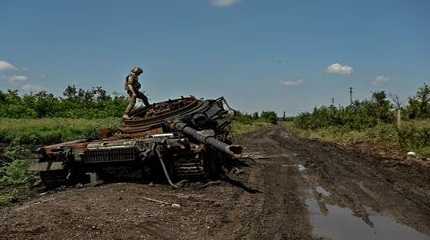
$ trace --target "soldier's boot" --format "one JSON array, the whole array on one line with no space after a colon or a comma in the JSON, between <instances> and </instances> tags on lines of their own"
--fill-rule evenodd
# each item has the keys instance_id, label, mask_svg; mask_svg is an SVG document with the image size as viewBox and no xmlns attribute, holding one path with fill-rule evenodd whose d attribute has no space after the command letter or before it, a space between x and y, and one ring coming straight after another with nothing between
<instances>
[{"instance_id":1,"label":"soldier's boot","mask_svg":"<svg viewBox=\"0 0 430 240\"><path fill-rule=\"evenodd\" d=\"M147 97L145 96L146 97L142 99L143 102L145 106L149 106L150 104Z\"/></svg>"},{"instance_id":2,"label":"soldier's boot","mask_svg":"<svg viewBox=\"0 0 430 240\"><path fill-rule=\"evenodd\" d=\"M129 96L129 103L124 113L123 118L126 119L130 119L129 113L130 115L130 113L134 107L136 102L136 97L132 96Z\"/></svg>"}]
</instances>

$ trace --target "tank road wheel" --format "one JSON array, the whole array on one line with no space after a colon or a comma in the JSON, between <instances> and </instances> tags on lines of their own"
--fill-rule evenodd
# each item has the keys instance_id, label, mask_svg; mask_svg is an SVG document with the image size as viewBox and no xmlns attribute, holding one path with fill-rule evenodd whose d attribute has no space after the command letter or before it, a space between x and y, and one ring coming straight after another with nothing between
<instances>
[{"instance_id":1,"label":"tank road wheel","mask_svg":"<svg viewBox=\"0 0 430 240\"><path fill-rule=\"evenodd\" d=\"M40 172L40 178L43 184L49 189L59 187L67 184L67 172L64 170L54 170L52 171L46 171Z\"/></svg>"}]
</instances>

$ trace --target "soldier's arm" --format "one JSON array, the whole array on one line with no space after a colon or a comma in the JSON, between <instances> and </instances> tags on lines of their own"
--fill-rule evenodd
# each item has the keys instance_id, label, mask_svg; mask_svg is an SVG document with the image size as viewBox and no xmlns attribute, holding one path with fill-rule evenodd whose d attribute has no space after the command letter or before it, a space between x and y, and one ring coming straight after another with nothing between
<instances>
[{"instance_id":1,"label":"soldier's arm","mask_svg":"<svg viewBox=\"0 0 430 240\"><path fill-rule=\"evenodd\" d=\"M133 86L133 82L134 80L130 75L127 79L127 85L129 92L130 90L133 95L134 96L138 95L137 94Z\"/></svg>"},{"instance_id":2,"label":"soldier's arm","mask_svg":"<svg viewBox=\"0 0 430 240\"><path fill-rule=\"evenodd\" d=\"M132 85L130 84L127 85L129 90L131 91L132 95L136 96L137 94L134 89Z\"/></svg>"}]
</instances>

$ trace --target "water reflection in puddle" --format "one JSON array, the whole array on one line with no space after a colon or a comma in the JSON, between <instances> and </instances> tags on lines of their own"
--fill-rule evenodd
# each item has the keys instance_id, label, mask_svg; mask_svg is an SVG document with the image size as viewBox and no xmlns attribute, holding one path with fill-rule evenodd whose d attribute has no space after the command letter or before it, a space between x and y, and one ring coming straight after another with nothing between
<instances>
[{"instance_id":1,"label":"water reflection in puddle","mask_svg":"<svg viewBox=\"0 0 430 240\"><path fill-rule=\"evenodd\" d=\"M307 167L302 166L304 165L298 164L297 166L299 171L302 172L307 169L305 168Z\"/></svg>"},{"instance_id":2,"label":"water reflection in puddle","mask_svg":"<svg viewBox=\"0 0 430 240\"><path fill-rule=\"evenodd\" d=\"M313 227L313 233L316 237L320 237L334 240L341 239L357 240L372 239L381 239L400 240L409 239L413 240L430 239L430 236L425 235L407 226L398 223L388 217L376 214L370 215L369 218L373 226L365 223L361 218L354 216L351 210L346 208L342 208L337 206L325 204L326 209L321 212L318 202L314 199L308 199L306 203L308 207L311 218L311 223ZM322 188L316 191L326 191Z\"/></svg>"},{"instance_id":3,"label":"water reflection in puddle","mask_svg":"<svg viewBox=\"0 0 430 240\"><path fill-rule=\"evenodd\" d=\"M321 194L323 196L327 197L331 195L330 192L329 192L322 187L321 186L317 186L315 189L317 193Z\"/></svg>"}]
</instances>

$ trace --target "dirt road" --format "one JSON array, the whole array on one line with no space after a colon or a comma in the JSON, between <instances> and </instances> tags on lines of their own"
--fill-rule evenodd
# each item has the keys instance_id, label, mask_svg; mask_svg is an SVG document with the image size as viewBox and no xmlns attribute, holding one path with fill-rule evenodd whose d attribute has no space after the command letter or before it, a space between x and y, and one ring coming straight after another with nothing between
<instances>
[{"instance_id":1,"label":"dirt road","mask_svg":"<svg viewBox=\"0 0 430 240\"><path fill-rule=\"evenodd\" d=\"M280 126L243 136L239 141L258 159L247 162L251 165L238 175L232 174L230 180L205 184L193 184L178 190L159 185L152 186L132 183L119 183L46 194L36 199L8 209L0 210L0 239L281 239L430 239L430 167L414 161L401 161L374 157L335 146L314 141L297 139Z\"/></svg>"}]
</instances>

